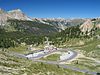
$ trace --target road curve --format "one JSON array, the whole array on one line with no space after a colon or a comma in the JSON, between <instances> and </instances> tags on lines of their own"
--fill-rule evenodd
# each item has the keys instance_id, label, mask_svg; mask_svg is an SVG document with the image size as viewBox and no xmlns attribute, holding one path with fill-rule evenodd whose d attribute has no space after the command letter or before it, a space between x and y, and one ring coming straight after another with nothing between
<instances>
[{"instance_id":1,"label":"road curve","mask_svg":"<svg viewBox=\"0 0 100 75\"><path fill-rule=\"evenodd\" d=\"M76 71L89 74L93 75L97 75L97 72L92 72L88 70L85 70L81 69L71 66L69 66L65 64L60 64L60 62L65 62L73 59L77 56L77 52L72 50L68 49L69 51L73 52L73 56L72 54L68 59L60 61L51 61L39 60L39 58L44 57L44 56L54 52L61 51L67 51L67 49L60 49L58 50L46 53L37 57L33 58L28 58L28 59L33 61L36 62L40 62L48 64L52 64L59 65L59 67L60 67L73 70ZM13 52L14 55L21 58L26 58L26 55ZM41 51L40 49L39 51ZM37 52L37 51L36 50L36 52Z\"/></svg>"}]
</instances>

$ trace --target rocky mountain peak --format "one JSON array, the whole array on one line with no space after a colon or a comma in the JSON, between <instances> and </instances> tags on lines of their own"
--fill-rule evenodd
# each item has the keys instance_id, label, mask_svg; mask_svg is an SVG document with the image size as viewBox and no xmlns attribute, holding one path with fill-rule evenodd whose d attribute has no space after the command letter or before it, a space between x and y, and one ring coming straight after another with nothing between
<instances>
[{"instance_id":1,"label":"rocky mountain peak","mask_svg":"<svg viewBox=\"0 0 100 75\"><path fill-rule=\"evenodd\" d=\"M8 11L8 13L11 17L12 19L25 20L32 20L27 16L19 9L15 9L15 10Z\"/></svg>"},{"instance_id":2,"label":"rocky mountain peak","mask_svg":"<svg viewBox=\"0 0 100 75\"><path fill-rule=\"evenodd\" d=\"M86 31L89 32L90 32L93 27L92 21L89 19L88 19L80 26L80 30L85 33Z\"/></svg>"},{"instance_id":3,"label":"rocky mountain peak","mask_svg":"<svg viewBox=\"0 0 100 75\"><path fill-rule=\"evenodd\" d=\"M7 12L0 8L0 25L5 25L8 19L12 19L23 20L27 20L32 21L31 18L30 18L26 15L19 9L12 10Z\"/></svg>"},{"instance_id":4,"label":"rocky mountain peak","mask_svg":"<svg viewBox=\"0 0 100 75\"><path fill-rule=\"evenodd\" d=\"M11 13L20 12L22 13L23 12L19 9L15 9L15 10L8 11L9 13L13 12Z\"/></svg>"}]
</instances>

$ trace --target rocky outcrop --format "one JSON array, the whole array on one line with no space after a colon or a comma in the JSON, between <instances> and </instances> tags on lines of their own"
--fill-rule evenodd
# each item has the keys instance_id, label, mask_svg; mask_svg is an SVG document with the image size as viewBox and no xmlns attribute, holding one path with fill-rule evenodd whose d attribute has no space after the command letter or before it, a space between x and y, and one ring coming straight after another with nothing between
<instances>
[{"instance_id":1,"label":"rocky outcrop","mask_svg":"<svg viewBox=\"0 0 100 75\"><path fill-rule=\"evenodd\" d=\"M70 19L58 18L33 18L33 21L42 22L40 23L48 24L54 26L55 26L60 29L63 30L65 30L67 27L79 25L85 22L85 19L76 19L78 18L74 19Z\"/></svg>"},{"instance_id":2,"label":"rocky outcrop","mask_svg":"<svg viewBox=\"0 0 100 75\"><path fill-rule=\"evenodd\" d=\"M93 25L91 20L89 18L87 21L83 23L80 27L81 32L83 32L85 34L87 32L89 36L89 33L94 26Z\"/></svg>"},{"instance_id":3,"label":"rocky outcrop","mask_svg":"<svg viewBox=\"0 0 100 75\"><path fill-rule=\"evenodd\" d=\"M24 20L31 20L32 22L31 18L30 18L23 13L20 9L16 9L14 10L8 11L9 16L13 19Z\"/></svg>"},{"instance_id":4,"label":"rocky outcrop","mask_svg":"<svg viewBox=\"0 0 100 75\"><path fill-rule=\"evenodd\" d=\"M23 13L20 9L12 10L7 12L0 8L0 25L2 25L2 26L6 24L7 22L7 20L12 19L23 20L27 20L32 21L31 18L30 18Z\"/></svg>"},{"instance_id":5,"label":"rocky outcrop","mask_svg":"<svg viewBox=\"0 0 100 75\"><path fill-rule=\"evenodd\" d=\"M30 21L34 21L40 23L49 25L54 26L55 26L55 29L59 29L59 31L64 30L69 26L74 26L82 24L84 21L84 19L71 19L57 18L34 18L32 19L26 15L19 9L11 10L12 11L7 11L7 12L0 8L0 25L5 25L7 20L11 19L24 20L28 21L26 20Z\"/></svg>"}]
</instances>

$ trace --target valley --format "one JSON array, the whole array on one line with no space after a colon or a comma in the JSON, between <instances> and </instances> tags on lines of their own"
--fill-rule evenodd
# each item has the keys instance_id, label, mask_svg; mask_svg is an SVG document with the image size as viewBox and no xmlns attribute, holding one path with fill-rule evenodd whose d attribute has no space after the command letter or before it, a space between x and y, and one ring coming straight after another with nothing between
<instances>
[{"instance_id":1,"label":"valley","mask_svg":"<svg viewBox=\"0 0 100 75\"><path fill-rule=\"evenodd\" d=\"M26 15L19 9L9 11L5 11L2 9L0 9L0 74L3 75L99 75L100 71L100 18L80 18L72 19L54 18L31 18ZM26 57L27 55L37 53L36 55L38 55L39 51L41 55L34 57L32 55L32 58L28 57ZM51 42L51 44L47 44L46 48L47 48L45 52L45 43L47 41ZM72 55L71 56L71 52L67 53L68 51L72 51ZM51 52L48 52L48 51L50 47ZM66 59L63 58L64 54L66 58ZM63 49L67 49L64 51L63 53ZM52 51L54 47L54 49L56 50ZM62 62L61 59L64 59ZM47 37L48 39L48 40L46 39ZM58 53L55 52L58 51Z\"/></svg>"}]
</instances>

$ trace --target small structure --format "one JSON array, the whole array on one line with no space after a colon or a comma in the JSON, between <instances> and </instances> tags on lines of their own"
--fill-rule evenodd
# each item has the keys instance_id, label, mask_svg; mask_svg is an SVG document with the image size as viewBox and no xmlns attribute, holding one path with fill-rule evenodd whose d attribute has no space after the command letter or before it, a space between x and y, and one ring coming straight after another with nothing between
<instances>
[{"instance_id":1,"label":"small structure","mask_svg":"<svg viewBox=\"0 0 100 75\"><path fill-rule=\"evenodd\" d=\"M44 52L48 52L53 51L58 49L52 44L52 41L48 41L48 39L49 38L45 37L46 39L44 48Z\"/></svg>"},{"instance_id":2,"label":"small structure","mask_svg":"<svg viewBox=\"0 0 100 75\"><path fill-rule=\"evenodd\" d=\"M29 45L30 46L26 49L31 50L32 50L32 45Z\"/></svg>"},{"instance_id":3,"label":"small structure","mask_svg":"<svg viewBox=\"0 0 100 75\"><path fill-rule=\"evenodd\" d=\"M48 52L53 51L58 49L53 45L52 46L52 41L48 41L48 38L46 36L45 47L44 45L44 50L39 52L33 53L26 56L28 58L30 58L35 57L33 58L37 57L41 57L39 56L43 55ZM28 47L30 51L31 49L32 51L32 45L31 45Z\"/></svg>"}]
</instances>

